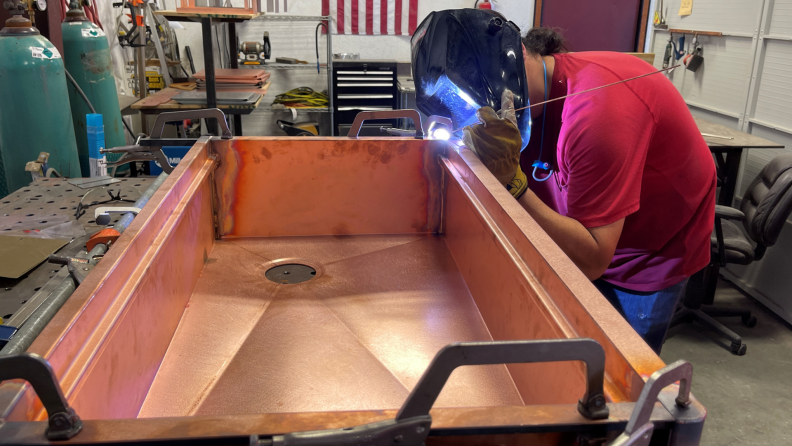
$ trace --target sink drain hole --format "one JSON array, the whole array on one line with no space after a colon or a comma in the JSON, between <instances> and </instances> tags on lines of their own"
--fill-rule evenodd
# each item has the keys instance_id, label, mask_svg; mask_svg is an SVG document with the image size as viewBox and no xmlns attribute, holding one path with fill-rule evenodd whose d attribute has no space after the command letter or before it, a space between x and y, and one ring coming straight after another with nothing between
<instances>
[{"instance_id":1,"label":"sink drain hole","mask_svg":"<svg viewBox=\"0 0 792 446\"><path fill-rule=\"evenodd\" d=\"M273 267L266 271L265 276L268 280L278 283L285 284L294 284L308 281L316 276L316 270L313 268L303 264L294 263L290 264L285 264Z\"/></svg>"}]
</instances>

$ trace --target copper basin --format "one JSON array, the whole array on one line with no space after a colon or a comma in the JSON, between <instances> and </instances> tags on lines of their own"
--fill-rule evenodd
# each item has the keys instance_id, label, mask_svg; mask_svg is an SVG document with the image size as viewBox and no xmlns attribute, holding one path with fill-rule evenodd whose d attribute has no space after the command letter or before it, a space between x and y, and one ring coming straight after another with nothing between
<instances>
[{"instance_id":1,"label":"copper basin","mask_svg":"<svg viewBox=\"0 0 792 446\"><path fill-rule=\"evenodd\" d=\"M228 140L205 138L199 141L29 350L48 358L71 405L87 424L80 441L118 441L277 432L346 426L392 417L440 347L459 341L594 338L606 352L605 390L613 419L623 424L648 375L665 365L469 150L445 142L402 138L237 138ZM455 371L433 409L434 427L544 423L585 423L573 408L585 389L584 365L576 362L465 367ZM21 382L0 385L0 404L10 421L46 420L46 413L32 390ZM267 270L286 263L313 267L312 277L302 283L282 283L266 278ZM566 434L537 434L545 443L561 443ZM35 442L25 435L34 427L17 430L13 439Z\"/></svg>"}]
</instances>

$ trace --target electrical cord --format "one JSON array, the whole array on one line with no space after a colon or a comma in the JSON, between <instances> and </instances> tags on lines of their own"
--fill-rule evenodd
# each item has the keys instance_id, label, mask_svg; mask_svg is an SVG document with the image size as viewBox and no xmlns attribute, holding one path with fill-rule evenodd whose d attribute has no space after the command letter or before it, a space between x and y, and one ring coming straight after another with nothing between
<instances>
[{"instance_id":1,"label":"electrical cord","mask_svg":"<svg viewBox=\"0 0 792 446\"><path fill-rule=\"evenodd\" d=\"M544 142L545 126L546 116L548 113L546 106L542 114L542 130L540 142L539 158L532 164L533 168L532 175L533 179L538 182L542 182L548 180L553 175L554 171L548 163L542 161L541 162ZM544 101L546 102L549 96L549 92L547 78L547 69L545 61L542 59L544 70ZM538 178L536 174L537 168L545 170L549 170L548 175L542 178Z\"/></svg>"},{"instance_id":2,"label":"electrical cord","mask_svg":"<svg viewBox=\"0 0 792 446\"><path fill-rule=\"evenodd\" d=\"M72 84L75 88L78 93L82 98L92 113L96 114L96 111L92 104L84 92L80 87L75 80L68 71L64 67L64 70L68 79ZM126 121L122 118L121 120L125 128L134 139L135 136L131 129Z\"/></svg>"},{"instance_id":3,"label":"electrical cord","mask_svg":"<svg viewBox=\"0 0 792 446\"><path fill-rule=\"evenodd\" d=\"M290 108L312 108L327 107L329 103L328 97L325 92L317 92L308 87L300 87L281 94L277 95L272 104L281 104Z\"/></svg>"},{"instance_id":4,"label":"electrical cord","mask_svg":"<svg viewBox=\"0 0 792 446\"><path fill-rule=\"evenodd\" d=\"M315 45L316 49L317 67L317 73L320 73L319 49L319 37L318 32L320 27L323 26L325 27L325 31L329 34L329 29L326 23L320 21L317 25L315 32Z\"/></svg>"},{"instance_id":5,"label":"electrical cord","mask_svg":"<svg viewBox=\"0 0 792 446\"><path fill-rule=\"evenodd\" d=\"M68 71L64 68L67 77L76 89L78 93L86 103L92 114L97 114L95 109L83 91Z\"/></svg>"}]
</instances>

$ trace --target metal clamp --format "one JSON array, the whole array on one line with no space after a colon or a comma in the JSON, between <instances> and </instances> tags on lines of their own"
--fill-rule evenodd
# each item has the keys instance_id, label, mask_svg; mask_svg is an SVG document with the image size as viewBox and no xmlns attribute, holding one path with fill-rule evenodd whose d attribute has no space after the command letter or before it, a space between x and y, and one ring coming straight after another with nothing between
<instances>
[{"instance_id":1,"label":"metal clamp","mask_svg":"<svg viewBox=\"0 0 792 446\"><path fill-rule=\"evenodd\" d=\"M165 124L169 122L176 122L188 119L208 119L212 118L216 120L222 132L221 139L231 139L232 135L231 131L227 123L225 114L218 108L211 109L205 109L167 112L157 115L150 137L158 139L162 137Z\"/></svg>"},{"instance_id":2,"label":"metal clamp","mask_svg":"<svg viewBox=\"0 0 792 446\"><path fill-rule=\"evenodd\" d=\"M588 419L596 420L608 418L609 412L604 396L603 386L605 363L605 353L599 343L592 339L585 338L529 341L507 341L460 343L451 344L443 348L435 357L396 416L396 420L400 420L428 414L431 408L453 370L460 366L469 365L551 362L580 360L586 363L587 381L585 393L578 403L578 411Z\"/></svg>"},{"instance_id":3,"label":"metal clamp","mask_svg":"<svg viewBox=\"0 0 792 446\"><path fill-rule=\"evenodd\" d=\"M679 360L653 373L644 386L624 432L612 442L610 446L645 446L649 445L654 428L653 424L650 419L655 404L662 389L678 381L680 382L678 395L675 400L676 406L683 409L690 407L690 388L692 380L692 365L684 360Z\"/></svg>"},{"instance_id":4,"label":"metal clamp","mask_svg":"<svg viewBox=\"0 0 792 446\"><path fill-rule=\"evenodd\" d=\"M70 273L77 285L80 285L95 266L97 262L94 260L83 257L63 256L53 254L48 257L48 262L51 263L65 265L69 273ZM83 251L81 255L87 255L87 253Z\"/></svg>"},{"instance_id":5,"label":"metal clamp","mask_svg":"<svg viewBox=\"0 0 792 446\"><path fill-rule=\"evenodd\" d=\"M450 344L439 351L393 420L387 420L354 427L316 431L298 432L262 439L254 435L250 444L262 446L319 446L364 444L368 446L390 446L396 444L407 446L421 446L429 434L432 420L429 412L453 370L462 365L480 365L546 362L580 360L586 362L587 376L586 392L579 402L578 410L589 419L603 419L608 417L609 411L604 399L603 388L605 358L604 349L593 339L580 338L536 341L503 341Z\"/></svg>"},{"instance_id":6,"label":"metal clamp","mask_svg":"<svg viewBox=\"0 0 792 446\"><path fill-rule=\"evenodd\" d=\"M131 213L135 215L135 216L143 210L137 207L97 207L95 210L95 221L97 225L101 226L105 226L111 223L111 213L122 213L120 214Z\"/></svg>"},{"instance_id":7,"label":"metal clamp","mask_svg":"<svg viewBox=\"0 0 792 446\"><path fill-rule=\"evenodd\" d=\"M117 167L127 163L139 161L156 161L165 173L169 174L173 172L174 167L170 165L167 158L164 154L161 147L151 146L132 145L130 146L123 146L106 149L100 149L100 153L120 153L124 154L116 161L107 163L109 167Z\"/></svg>"},{"instance_id":8,"label":"metal clamp","mask_svg":"<svg viewBox=\"0 0 792 446\"><path fill-rule=\"evenodd\" d=\"M398 110L374 111L365 111L357 114L353 123L351 126L347 135L350 138L358 138L359 133L364 121L368 120L389 119L404 119L408 118L413 120L416 129L415 134L415 139L423 139L424 133L422 127L421 119L419 113L413 109L400 109Z\"/></svg>"},{"instance_id":9,"label":"metal clamp","mask_svg":"<svg viewBox=\"0 0 792 446\"><path fill-rule=\"evenodd\" d=\"M0 382L13 379L23 379L30 383L48 413L48 427L45 433L47 439L52 441L67 440L78 434L82 428L82 421L68 403L50 365L45 359L38 355L30 353L23 353L18 355L8 356L0 356Z\"/></svg>"}]
</instances>

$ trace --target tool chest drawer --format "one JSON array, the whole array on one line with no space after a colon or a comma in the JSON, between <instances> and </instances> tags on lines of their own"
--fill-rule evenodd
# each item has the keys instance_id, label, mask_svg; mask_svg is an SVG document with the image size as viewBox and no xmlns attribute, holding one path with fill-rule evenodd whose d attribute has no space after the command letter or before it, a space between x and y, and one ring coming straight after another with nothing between
<instances>
[{"instance_id":1,"label":"tool chest drawer","mask_svg":"<svg viewBox=\"0 0 792 446\"><path fill-rule=\"evenodd\" d=\"M388 60L356 60L352 61L336 61L333 65L333 73L334 135L339 136L345 135L338 128L348 128L353 121L356 114L361 111L367 111L390 110L399 108L399 100L396 62ZM397 126L397 120L380 120L369 124Z\"/></svg>"}]
</instances>

